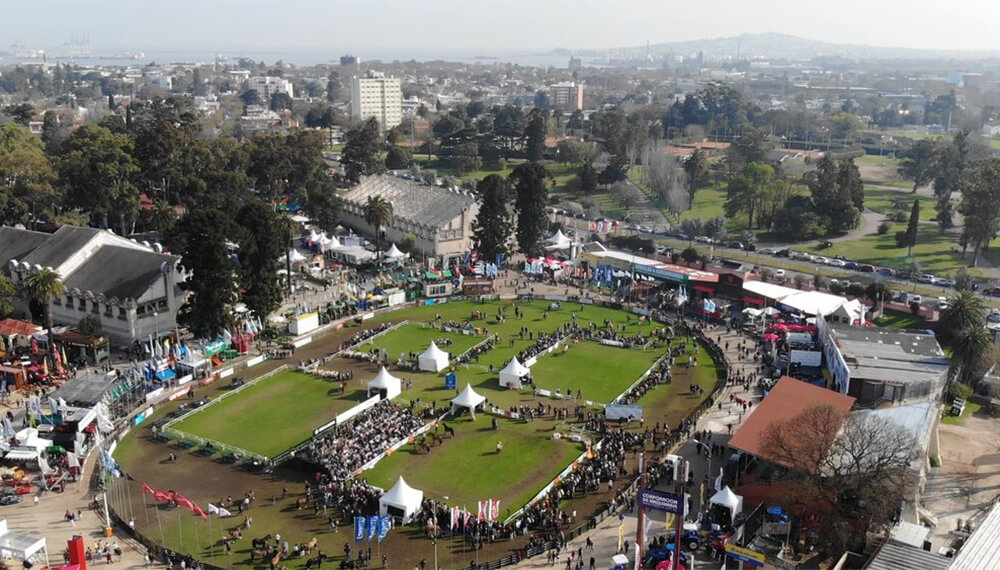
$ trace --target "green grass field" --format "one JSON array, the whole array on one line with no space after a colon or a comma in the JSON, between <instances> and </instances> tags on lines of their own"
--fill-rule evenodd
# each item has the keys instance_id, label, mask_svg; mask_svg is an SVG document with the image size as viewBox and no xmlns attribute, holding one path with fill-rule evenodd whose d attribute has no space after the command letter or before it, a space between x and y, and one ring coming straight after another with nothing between
<instances>
[{"instance_id":1,"label":"green grass field","mask_svg":"<svg viewBox=\"0 0 1000 570\"><path fill-rule=\"evenodd\" d=\"M907 257L907 248L896 247L894 236L897 231L905 230L906 223L892 223L888 232L884 235L867 235L862 238L834 243L833 247L821 249L816 245L796 247L805 251L830 257L839 255L858 262L900 269L909 267L910 263L915 260L919 262L921 271L941 276L952 276L964 262L954 249L955 245L949 235L941 233L937 225L919 224L917 244L913 249L913 257Z\"/></svg>"},{"instance_id":2,"label":"green grass field","mask_svg":"<svg viewBox=\"0 0 1000 570\"><path fill-rule=\"evenodd\" d=\"M925 221L933 221L937 215L934 198L928 196L909 193L909 187L905 190L882 186L878 187L866 186L865 191L865 207L888 216L896 212L904 212L908 219L914 198L920 202L920 220Z\"/></svg>"},{"instance_id":3,"label":"green grass field","mask_svg":"<svg viewBox=\"0 0 1000 570\"><path fill-rule=\"evenodd\" d=\"M359 351L367 351L373 348L381 349L385 348L391 362L395 362L401 353L415 352L419 354L429 347L431 342L435 341L442 350L456 356L485 340L485 335L477 336L443 332L434 328L426 327L419 323L411 322L398 328L356 348ZM452 344L448 345L444 340L450 340Z\"/></svg>"},{"instance_id":4,"label":"green grass field","mask_svg":"<svg viewBox=\"0 0 1000 570\"><path fill-rule=\"evenodd\" d=\"M695 406L700 402L701 396L694 395L689 392L665 390L661 387L649 392L639 399L637 404L644 406L644 414L648 410L657 410L661 413L668 413L675 410L682 410ZM709 393L712 389L717 379L716 368L709 352L703 345L697 344L697 354L698 363L694 368L693 382ZM686 364L684 356L675 359L675 367L684 368Z\"/></svg>"},{"instance_id":5,"label":"green grass field","mask_svg":"<svg viewBox=\"0 0 1000 570\"><path fill-rule=\"evenodd\" d=\"M534 422L524 423L501 419L498 431L490 429L492 415L478 414L473 422L468 415L446 422L457 431L455 439L445 438L442 446L433 448L430 454L416 453L413 445L407 445L383 460L363 475L371 484L388 489L401 474L410 486L423 490L429 496L453 505L464 505L475 514L477 501L492 498L501 499L501 512L507 514L519 509L585 449L584 445L564 440L552 440L552 422ZM495 452L497 441L502 441L504 449L500 455Z\"/></svg>"},{"instance_id":6,"label":"green grass field","mask_svg":"<svg viewBox=\"0 0 1000 570\"><path fill-rule=\"evenodd\" d=\"M532 368L532 376L538 388L575 394L579 391L582 399L607 404L630 386L662 355L662 351L630 349L601 345L595 342L581 342L575 345L570 344L565 354L559 350L540 358Z\"/></svg>"},{"instance_id":7,"label":"green grass field","mask_svg":"<svg viewBox=\"0 0 1000 570\"><path fill-rule=\"evenodd\" d=\"M359 402L366 397L363 391L359 390L336 399L333 395L338 389L334 382L292 370L284 370L257 382L219 403L193 414L173 427L184 432L239 447L269 457L273 457L311 437L313 430Z\"/></svg>"},{"instance_id":8,"label":"green grass field","mask_svg":"<svg viewBox=\"0 0 1000 570\"><path fill-rule=\"evenodd\" d=\"M896 311L886 310L882 316L875 319L875 325L882 327L905 329L927 329L926 319L907 313Z\"/></svg>"}]
</instances>

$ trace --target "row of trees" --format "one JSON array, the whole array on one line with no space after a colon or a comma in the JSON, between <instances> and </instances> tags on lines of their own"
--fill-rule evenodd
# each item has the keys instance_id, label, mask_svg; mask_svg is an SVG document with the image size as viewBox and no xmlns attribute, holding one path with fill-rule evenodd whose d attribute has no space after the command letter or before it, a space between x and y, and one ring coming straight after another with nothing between
<instances>
[{"instance_id":1,"label":"row of trees","mask_svg":"<svg viewBox=\"0 0 1000 570\"><path fill-rule=\"evenodd\" d=\"M22 126L10 123L0 126L0 219L5 224L63 221L115 228L123 234L132 233L136 227L165 231L175 222L174 206L186 209L237 209L255 197L270 203L285 199L299 203L321 226L333 229L338 213L333 181L327 174L322 155L324 140L318 132L297 131L289 135L261 134L243 141L228 137L202 138L198 122L185 99L172 99L128 107L123 116L115 114L96 124L86 124L71 132L52 114L47 114L41 142ZM140 198L144 194L157 205L149 211L140 210Z\"/></svg>"}]
</instances>

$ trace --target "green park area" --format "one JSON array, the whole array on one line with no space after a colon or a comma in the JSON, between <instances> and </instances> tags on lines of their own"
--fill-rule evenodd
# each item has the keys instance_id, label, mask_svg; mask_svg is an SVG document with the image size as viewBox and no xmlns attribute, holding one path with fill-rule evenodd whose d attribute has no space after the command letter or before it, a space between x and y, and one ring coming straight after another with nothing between
<instances>
[{"instance_id":1,"label":"green park area","mask_svg":"<svg viewBox=\"0 0 1000 570\"><path fill-rule=\"evenodd\" d=\"M595 342L581 342L577 344L567 344L565 351L559 350L540 358L532 368L532 376L537 387L566 395L580 393L580 399L607 404L630 386L662 355L662 351L630 349L602 345Z\"/></svg>"},{"instance_id":2,"label":"green park area","mask_svg":"<svg viewBox=\"0 0 1000 570\"><path fill-rule=\"evenodd\" d=\"M411 352L422 353L434 341L440 349L454 356L458 356L474 346L486 340L486 334L472 335L445 332L433 327L428 323L424 322L417 323L412 322L401 326L381 335L370 342L358 346L354 350L366 352L374 348L380 350L385 349L390 361L395 362L401 354L407 354Z\"/></svg>"},{"instance_id":3,"label":"green park area","mask_svg":"<svg viewBox=\"0 0 1000 570\"><path fill-rule=\"evenodd\" d=\"M238 393L194 413L172 427L191 435L238 447L268 457L273 457L311 437L314 429L354 406L366 397L363 389L341 396L335 383L317 376L292 370L283 370L247 386Z\"/></svg>"}]
</instances>

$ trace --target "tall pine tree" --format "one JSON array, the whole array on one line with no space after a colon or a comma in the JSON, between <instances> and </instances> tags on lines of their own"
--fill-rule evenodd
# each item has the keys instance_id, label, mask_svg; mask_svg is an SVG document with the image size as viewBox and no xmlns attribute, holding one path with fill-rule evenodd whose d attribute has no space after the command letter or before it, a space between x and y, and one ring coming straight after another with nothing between
<instances>
[{"instance_id":1,"label":"tall pine tree","mask_svg":"<svg viewBox=\"0 0 1000 570\"><path fill-rule=\"evenodd\" d=\"M548 173L540 163L526 163L517 167L509 177L514 184L515 198L515 209L517 216L516 238L520 251L528 257L537 256L542 253L542 242L544 235L548 228L548 218L545 211L548 192Z\"/></svg>"},{"instance_id":2,"label":"tall pine tree","mask_svg":"<svg viewBox=\"0 0 1000 570\"><path fill-rule=\"evenodd\" d=\"M917 239L920 214L920 201L915 199L912 206L906 232L906 238L908 249L908 256L912 256L912 251Z\"/></svg>"},{"instance_id":3,"label":"tall pine tree","mask_svg":"<svg viewBox=\"0 0 1000 570\"><path fill-rule=\"evenodd\" d=\"M473 232L474 238L478 244L478 250L485 261L490 262L496 259L497 253L507 253L507 245L511 232L511 220L507 205L509 190L509 182L499 175L489 175L478 183L477 188L480 204L478 213L473 225Z\"/></svg>"}]
</instances>

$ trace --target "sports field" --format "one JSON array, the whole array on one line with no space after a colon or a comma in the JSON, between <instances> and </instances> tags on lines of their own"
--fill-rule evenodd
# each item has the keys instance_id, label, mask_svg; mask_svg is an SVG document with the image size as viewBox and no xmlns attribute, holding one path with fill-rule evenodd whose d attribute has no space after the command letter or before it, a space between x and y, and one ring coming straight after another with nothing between
<instances>
[{"instance_id":1,"label":"sports field","mask_svg":"<svg viewBox=\"0 0 1000 570\"><path fill-rule=\"evenodd\" d=\"M575 396L579 391L581 399L607 404L629 387L663 354L662 350L651 350L628 349L604 345L594 342L582 341L576 344L568 343L568 351L557 350L550 354L539 358L536 364L531 368L532 376L537 387L553 391L558 390L564 395L570 393Z\"/></svg>"},{"instance_id":2,"label":"sports field","mask_svg":"<svg viewBox=\"0 0 1000 570\"><path fill-rule=\"evenodd\" d=\"M173 426L186 433L239 447L271 458L311 437L313 430L364 399L366 395L362 389L341 396L337 383L312 375L292 370L284 370L259 381L222 401L195 413Z\"/></svg>"},{"instance_id":3,"label":"sports field","mask_svg":"<svg viewBox=\"0 0 1000 570\"><path fill-rule=\"evenodd\" d=\"M455 506L464 506L475 513L477 501L492 498L500 498L503 518L521 507L585 450L584 444L552 439L553 423L546 421L524 423L500 419L499 430L491 429L491 415L477 414L475 422L467 415L445 422L456 431L455 439L445 437L441 446L433 447L429 454L415 451L414 445L407 445L383 460L363 475L371 484L388 489L401 474L408 484L424 491L425 495ZM497 441L503 441L503 453L496 454Z\"/></svg>"}]
</instances>

